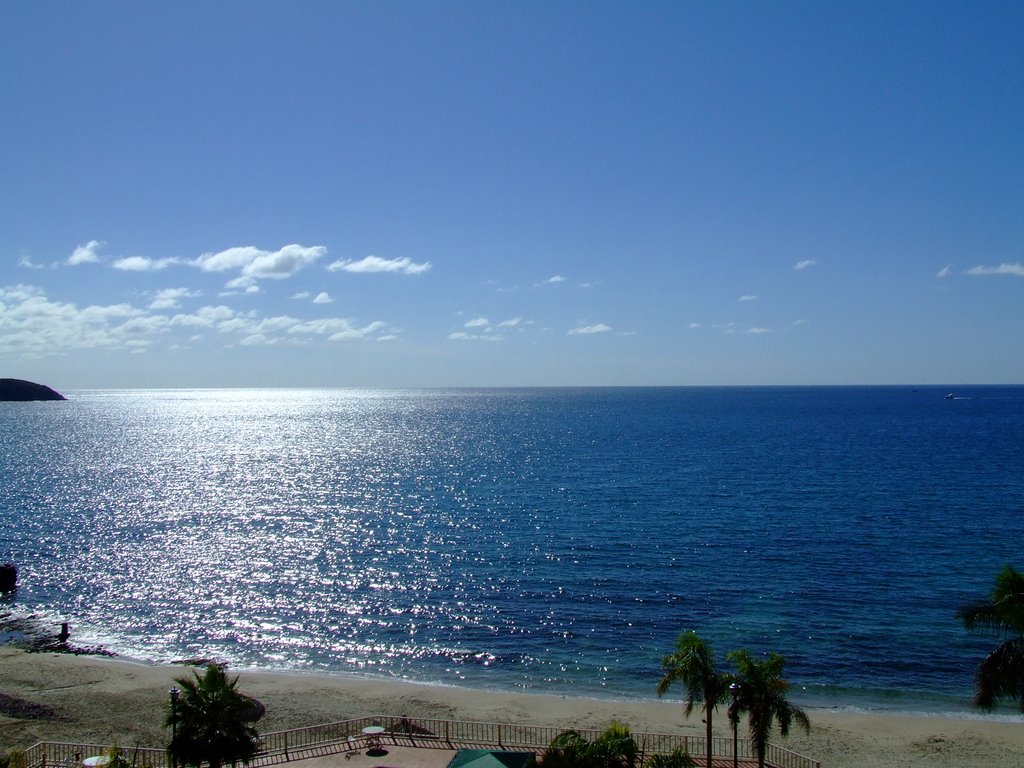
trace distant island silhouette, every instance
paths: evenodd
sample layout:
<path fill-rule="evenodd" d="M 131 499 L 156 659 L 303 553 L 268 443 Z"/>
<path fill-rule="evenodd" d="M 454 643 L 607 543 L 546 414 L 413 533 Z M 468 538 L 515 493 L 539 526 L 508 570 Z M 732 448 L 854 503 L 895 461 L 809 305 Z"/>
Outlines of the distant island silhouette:
<path fill-rule="evenodd" d="M 65 400 L 65 397 L 48 386 L 24 380 L 7 378 L 0 378 L 0 401 L 42 401 Z"/>

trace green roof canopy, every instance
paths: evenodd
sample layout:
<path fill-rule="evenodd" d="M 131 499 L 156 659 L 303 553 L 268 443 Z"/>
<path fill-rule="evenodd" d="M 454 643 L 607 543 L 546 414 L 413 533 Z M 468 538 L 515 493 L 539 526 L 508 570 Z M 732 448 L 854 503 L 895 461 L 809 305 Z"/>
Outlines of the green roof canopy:
<path fill-rule="evenodd" d="M 535 754 L 531 752 L 496 751 L 477 749 L 460 749 L 448 764 L 448 768 L 532 768 L 535 763 Z"/>

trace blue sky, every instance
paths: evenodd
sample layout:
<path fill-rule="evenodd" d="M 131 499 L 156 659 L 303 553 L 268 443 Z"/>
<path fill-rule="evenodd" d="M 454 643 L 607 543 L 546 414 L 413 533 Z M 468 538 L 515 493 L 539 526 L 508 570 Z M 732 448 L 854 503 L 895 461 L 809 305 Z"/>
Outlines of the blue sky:
<path fill-rule="evenodd" d="M 56 387 L 644 385 L 1024 382 L 1024 4 L 1017 2 L 468 2 L 3 3 L 0 15 L 0 376 L 38 380 Z"/>

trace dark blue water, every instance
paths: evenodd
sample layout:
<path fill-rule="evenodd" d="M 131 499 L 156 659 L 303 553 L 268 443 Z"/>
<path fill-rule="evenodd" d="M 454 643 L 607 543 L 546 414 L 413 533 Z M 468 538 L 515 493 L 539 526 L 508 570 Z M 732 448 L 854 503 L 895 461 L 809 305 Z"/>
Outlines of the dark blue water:
<path fill-rule="evenodd" d="M 232 665 L 378 675 L 467 686 L 584 695 L 653 697 L 661 660 L 681 630 L 696 629 L 719 650 L 780 651 L 803 704 L 939 711 L 967 710 L 974 667 L 996 639 L 966 635 L 954 617 L 959 604 L 986 595 L 999 568 L 1008 563 L 1024 568 L 1024 387 L 961 387 L 952 401 L 939 388 L 861 387 L 857 388 L 720 388 L 397 391 L 321 390 L 76 391 L 66 403 L 0 404 L 0 555 L 19 564 L 21 588 L 6 610 L 73 624 L 73 639 L 150 661 L 213 656 Z"/>

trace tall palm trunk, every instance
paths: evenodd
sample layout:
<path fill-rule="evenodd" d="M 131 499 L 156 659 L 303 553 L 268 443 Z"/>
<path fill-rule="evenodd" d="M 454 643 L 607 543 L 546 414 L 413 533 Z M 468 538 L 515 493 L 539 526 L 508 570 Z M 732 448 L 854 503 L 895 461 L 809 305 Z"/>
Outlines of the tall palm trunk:
<path fill-rule="evenodd" d="M 755 659 L 747 650 L 731 651 L 727 656 L 737 667 L 736 681 L 739 694 L 736 702 L 735 717 L 741 712 L 747 712 L 752 745 L 757 756 L 759 768 L 764 768 L 768 740 L 774 721 L 778 722 L 780 732 L 783 737 L 787 736 L 794 721 L 808 733 L 811 727 L 808 718 L 802 710 L 786 700 L 785 693 L 790 685 L 781 677 L 785 658 L 773 652 L 764 660 Z"/>
<path fill-rule="evenodd" d="M 709 709 L 706 713 L 706 729 L 707 763 L 707 768 L 712 768 L 713 748 L 713 735 L 711 711 Z"/>
<path fill-rule="evenodd" d="M 664 675 L 657 687 L 658 696 L 662 696 L 675 681 L 685 686 L 686 692 L 684 712 L 688 717 L 698 704 L 703 704 L 706 728 L 707 768 L 712 768 L 713 752 L 713 736 L 712 717 L 714 709 L 723 701 L 731 678 L 719 672 L 710 646 L 695 633 L 689 630 L 678 637 L 676 651 L 663 658 L 662 665 Z"/>

